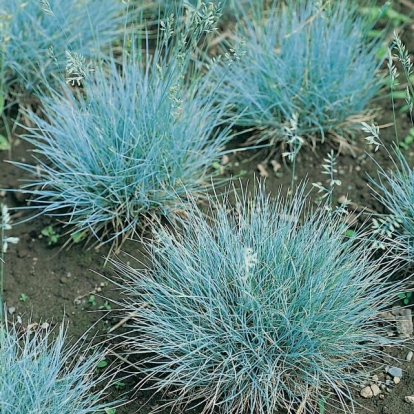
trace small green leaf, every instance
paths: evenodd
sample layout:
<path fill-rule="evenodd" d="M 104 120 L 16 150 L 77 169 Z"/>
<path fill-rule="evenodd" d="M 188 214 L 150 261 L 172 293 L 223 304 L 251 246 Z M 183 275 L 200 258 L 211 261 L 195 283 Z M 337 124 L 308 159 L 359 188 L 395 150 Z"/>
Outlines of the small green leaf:
<path fill-rule="evenodd" d="M 393 91 L 392 96 L 395 99 L 406 99 L 406 95 L 407 96 L 405 91 Z"/>
<path fill-rule="evenodd" d="M 97 365 L 97 368 L 105 368 L 108 364 L 106 360 L 105 359 L 101 360 Z"/>
<path fill-rule="evenodd" d="M 96 306 L 97 304 L 95 300 L 95 295 L 90 295 L 88 301 L 92 306 Z"/>
<path fill-rule="evenodd" d="M 398 294 L 398 298 L 401 299 L 405 299 L 406 298 L 406 294 L 402 292 Z"/>
<path fill-rule="evenodd" d="M 26 302 L 28 298 L 28 296 L 24 293 L 22 293 L 19 298 L 19 301 Z"/>
<path fill-rule="evenodd" d="M 85 230 L 83 231 L 79 231 L 71 234 L 72 241 L 76 244 L 79 243 L 86 238 L 87 234 L 87 231 Z"/>
<path fill-rule="evenodd" d="M 118 390 L 124 387 L 125 387 L 126 384 L 120 381 L 118 381 L 114 383 L 115 388 Z"/>
<path fill-rule="evenodd" d="M 0 150 L 9 150 L 11 148 L 10 144 L 5 136 L 4 136 L 0 134 Z"/>

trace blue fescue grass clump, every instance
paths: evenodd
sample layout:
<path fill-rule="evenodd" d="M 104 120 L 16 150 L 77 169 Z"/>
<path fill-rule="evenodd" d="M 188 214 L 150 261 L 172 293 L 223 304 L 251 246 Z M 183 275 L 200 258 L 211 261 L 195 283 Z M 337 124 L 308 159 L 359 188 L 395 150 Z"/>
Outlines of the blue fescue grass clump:
<path fill-rule="evenodd" d="M 62 85 L 63 92 L 53 92 L 42 99 L 44 117 L 28 112 L 28 117 L 37 126 L 29 129 L 26 139 L 34 145 L 37 165 L 15 163 L 34 174 L 23 187 L 23 191 L 35 198 L 32 207 L 39 207 L 43 213 L 60 216 L 72 226 L 73 233 L 89 232 L 103 240 L 123 240 L 139 226 L 145 223 L 143 216 L 158 216 L 178 217 L 185 207 L 187 195 L 199 196 L 211 186 L 215 171 L 212 167 L 215 162 L 219 162 L 232 135 L 230 127 L 222 127 L 223 108 L 215 104 L 215 97 L 209 88 L 211 83 L 208 73 L 200 77 L 191 59 L 192 53 L 199 45 L 199 38 L 209 31 L 218 14 L 218 8 L 208 6 L 191 15 L 189 10 L 183 22 L 178 13 L 161 21 L 160 39 L 155 50 L 150 49 L 147 42 L 142 51 L 138 40 L 132 35 L 120 66 L 117 58 L 109 59 L 105 64 L 96 66 L 93 73 L 78 71 L 83 86 L 81 90 Z"/>
<path fill-rule="evenodd" d="M 370 184 L 375 196 L 388 211 L 385 217 L 378 217 L 374 223 L 375 232 L 383 239 L 376 243 L 383 248 L 385 244 L 390 244 L 398 255 L 404 257 L 411 266 L 414 259 L 414 172 L 401 149 L 407 147 L 407 143 L 399 141 L 397 129 L 395 129 L 396 135 L 396 141 L 391 150 L 386 149 L 379 136 L 379 128 L 373 125 L 364 124 L 362 129 L 370 135 L 366 139 L 371 145 L 375 145 L 375 149 L 384 148 L 391 163 L 391 168 L 385 169 L 373 158 L 377 168 L 377 177 L 369 177 Z M 392 53 L 401 65 L 402 72 L 407 83 L 405 94 L 408 112 L 413 123 L 412 115 L 414 104 L 414 88 L 410 80 L 413 73 L 413 67 L 409 53 L 396 32 L 393 43 L 390 49 L 388 65 L 391 88 L 392 92 L 397 84 L 398 71 L 393 62 Z M 394 123 L 396 124 L 395 107 L 393 100 Z"/>
<path fill-rule="evenodd" d="M 411 264 L 414 259 L 414 172 L 400 149 L 396 145 L 393 149 L 394 154 L 388 153 L 394 168 L 386 170 L 377 163 L 378 172 L 376 178 L 370 177 L 371 188 L 373 189 L 375 197 L 385 206 L 388 211 L 388 219 L 381 218 L 379 217 L 375 223 L 376 231 L 383 239 L 380 245 L 383 246 L 383 242 L 391 245 L 396 253 L 401 256 Z"/>
<path fill-rule="evenodd" d="M 128 349 L 145 357 L 137 366 L 146 376 L 143 382 L 149 388 L 168 392 L 172 405 L 201 404 L 203 413 L 221 412 L 226 413 L 274 413 L 279 406 L 291 412 L 312 412 L 324 396 L 332 394 L 345 411 L 354 412 L 350 390 L 364 375 L 364 365 L 385 346 L 398 343 L 397 339 L 388 336 L 380 314 L 393 305 L 403 283 L 388 283 L 392 264 L 373 258 L 372 244 L 361 236 L 345 237 L 346 227 L 342 218 L 322 208 L 311 212 L 301 189 L 287 202 L 279 196 L 270 200 L 261 189 L 252 197 L 236 197 L 236 207 L 211 199 L 209 220 L 195 206 L 182 233 L 165 229 L 155 231 L 155 240 L 147 245 L 152 261 L 150 269 L 138 270 L 119 262 L 113 262 L 119 275 L 118 283 L 125 296 L 124 309 L 131 317 L 125 339 Z"/>
<path fill-rule="evenodd" d="M 45 87 L 53 81 L 56 76 L 64 74 L 67 60 L 66 51 L 82 54 L 86 58 L 94 58 L 102 51 L 104 47 L 109 48 L 114 41 L 122 39 L 124 26 L 127 21 L 128 2 L 120 0 L 74 0 L 69 3 L 62 0 L 52 0 L 48 1 L 38 0 L 3 0 L 0 15 L 0 38 L 2 45 L 0 49 L 0 57 L 3 61 L 3 82 L 0 75 L 0 85 L 7 100 L 30 103 L 36 91 Z"/>
<path fill-rule="evenodd" d="M 373 23 L 370 17 L 359 14 L 357 1 L 324 2 L 319 0 L 308 0 L 280 2 L 273 0 L 269 2 L 261 1 L 250 1 L 248 6 L 240 8 L 231 51 L 227 54 L 228 60 L 223 59 L 223 68 L 226 72 L 224 86 L 219 92 L 224 96 L 232 92 L 231 103 L 228 107 L 228 112 L 242 114 L 236 122 L 243 127 L 255 130 L 254 141 L 287 142 L 295 147 L 304 143 L 324 141 L 327 136 L 347 138 L 355 122 L 366 116 L 367 104 L 378 91 L 382 83 L 376 74 L 382 61 L 376 56 L 382 45 L 382 38 L 370 39 L 368 35 Z M 219 77 L 224 75 L 219 71 Z"/>
<path fill-rule="evenodd" d="M 113 407 L 120 402 L 105 403 L 102 401 L 108 388 L 109 377 L 105 374 L 96 375 L 97 364 L 104 358 L 104 354 L 98 351 L 88 354 L 81 352 L 78 343 L 69 347 L 65 345 L 66 336 L 64 327 L 60 327 L 58 332 L 37 330 L 35 332 L 19 330 L 19 325 L 15 324 L 9 326 L 0 326 L 0 402 L 2 414 L 21 414 L 36 413 L 59 414 L 65 413 L 80 414 L 103 412 L 104 408 Z"/>

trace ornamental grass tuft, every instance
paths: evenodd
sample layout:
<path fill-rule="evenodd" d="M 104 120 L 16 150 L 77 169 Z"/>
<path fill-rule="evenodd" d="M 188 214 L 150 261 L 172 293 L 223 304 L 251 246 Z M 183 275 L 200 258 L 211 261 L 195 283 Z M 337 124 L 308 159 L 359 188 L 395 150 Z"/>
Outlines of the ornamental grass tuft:
<path fill-rule="evenodd" d="M 149 222 L 143 219 L 163 216 L 178 218 L 185 208 L 187 194 L 198 197 L 211 187 L 216 171 L 213 167 L 226 152 L 225 146 L 233 136 L 229 126 L 222 126 L 223 107 L 215 105 L 215 97 L 210 89 L 211 80 L 208 73 L 201 75 L 202 68 L 197 69 L 197 63 L 193 62 L 194 51 L 199 50 L 201 37 L 213 29 L 219 15 L 216 7 L 210 4 L 193 13 L 189 9 L 183 20 L 179 11 L 161 20 L 158 43 L 155 49 L 150 48 L 148 39 L 143 40 L 143 51 L 140 39 L 133 35 L 128 37 L 121 63 L 116 56 L 91 71 L 75 69 L 68 80 L 75 85 L 61 85 L 62 92 L 53 91 L 42 99 L 43 116 L 28 112 L 27 116 L 36 126 L 30 129 L 25 138 L 35 146 L 35 164 L 14 163 L 33 174 L 22 187 L 22 191 L 35 199 L 30 208 L 40 208 L 40 213 L 57 216 L 71 226 L 72 235 L 88 232 L 99 240 L 121 242 L 138 228 Z"/>
<path fill-rule="evenodd" d="M 388 211 L 388 216 L 384 218 L 379 217 L 374 223 L 375 231 L 383 240 L 378 242 L 380 247 L 384 247 L 384 243 L 389 244 L 395 251 L 398 256 L 402 256 L 408 263 L 412 264 L 414 259 L 414 172 L 401 150 L 396 145 L 393 149 L 395 155 L 389 154 L 390 159 L 393 164 L 393 169 L 386 170 L 377 163 L 378 172 L 376 178 L 370 177 L 370 184 L 375 196 Z"/>
<path fill-rule="evenodd" d="M 408 149 L 409 144 L 399 140 L 396 126 L 396 141 L 391 150 L 387 149 L 381 141 L 379 135 L 379 128 L 373 125 L 364 124 L 362 130 L 370 135 L 366 139 L 371 145 L 375 145 L 375 152 L 380 147 L 384 149 L 391 163 L 391 168 L 385 169 L 372 156 L 377 168 L 377 177 L 369 177 L 370 184 L 375 196 L 389 212 L 385 217 L 378 216 L 374 223 L 375 232 L 383 239 L 377 241 L 377 246 L 382 247 L 386 244 L 390 245 L 398 255 L 403 257 L 411 266 L 414 259 L 414 172 L 402 149 Z M 393 55 L 400 62 L 404 77 L 407 82 L 405 93 L 405 98 L 407 105 L 407 111 L 413 125 L 414 88 L 410 80 L 413 73 L 413 66 L 410 55 L 398 35 L 395 32 L 393 45 L 390 49 L 388 65 L 391 88 L 391 92 L 398 85 L 397 78 L 399 74 L 393 60 Z M 394 122 L 396 123 L 397 119 L 394 110 Z M 393 108 L 396 106 L 392 101 Z"/>
<path fill-rule="evenodd" d="M 64 326 L 59 327 L 58 332 L 47 330 L 25 331 L 16 324 L 9 326 L 0 326 L 0 405 L 2 414 L 33 414 L 37 413 L 50 414 L 82 414 L 102 412 L 106 408 L 116 407 L 120 402 L 104 403 L 103 399 L 107 391 L 109 378 L 107 374 L 101 373 L 97 378 L 96 371 L 97 364 L 104 358 L 104 353 L 96 351 L 91 353 L 79 351 L 79 342 L 69 347 L 65 345 L 66 336 Z"/>
<path fill-rule="evenodd" d="M 19 102 L 28 105 L 33 102 L 33 95 L 40 89 L 45 89 L 59 74 L 63 79 L 65 71 L 67 51 L 80 53 L 87 59 L 96 57 L 104 48 L 108 49 L 114 41 L 122 40 L 124 28 L 127 21 L 128 2 L 120 0 L 73 0 L 69 3 L 62 0 L 52 0 L 48 1 L 40 0 L 2 0 L 2 6 L 0 10 L 0 82 L 1 92 L 8 102 Z"/>
<path fill-rule="evenodd" d="M 327 2 L 318 0 L 258 1 L 249 0 L 247 5 L 239 7 L 239 16 L 232 38 L 231 49 L 217 74 L 218 78 L 225 78 L 224 85 L 219 91 L 221 96 L 233 95 L 227 108 L 229 114 L 237 113 L 242 115 L 237 119 L 237 125 L 254 130 L 252 142 L 286 143 L 295 148 L 306 143 L 313 145 L 328 138 L 348 145 L 355 124 L 367 118 L 367 104 L 376 94 L 383 83 L 377 75 L 382 60 L 377 56 L 382 46 L 383 38 L 369 38 L 369 32 L 373 25 L 372 18 L 358 12 L 358 2 L 352 0 Z"/>
<path fill-rule="evenodd" d="M 164 391 L 170 400 L 166 405 L 189 406 L 200 405 L 202 413 L 274 413 L 283 406 L 290 413 L 312 413 L 328 394 L 333 396 L 324 406 L 338 405 L 346 412 L 353 412 L 352 388 L 367 376 L 365 371 L 373 369 L 371 358 L 400 340 L 389 336 L 387 321 L 382 320 L 381 313 L 390 308 L 403 288 L 403 282 L 388 282 L 394 263 L 374 258 L 372 243 L 361 235 L 348 238 L 343 218 L 324 209 L 311 210 L 301 189 L 285 202 L 280 195 L 271 200 L 260 187 L 253 196 L 236 196 L 236 208 L 231 207 L 228 201 L 211 200 L 209 220 L 195 205 L 189 214 L 187 225 L 179 232 L 163 228 L 156 230 L 154 239 L 146 245 L 152 261 L 148 268 L 136 269 L 129 264 L 113 261 L 118 276 L 117 282 L 126 300 L 122 305 L 130 317 L 124 339 L 128 351 L 140 355 L 136 366 L 145 375 L 140 387 Z"/>

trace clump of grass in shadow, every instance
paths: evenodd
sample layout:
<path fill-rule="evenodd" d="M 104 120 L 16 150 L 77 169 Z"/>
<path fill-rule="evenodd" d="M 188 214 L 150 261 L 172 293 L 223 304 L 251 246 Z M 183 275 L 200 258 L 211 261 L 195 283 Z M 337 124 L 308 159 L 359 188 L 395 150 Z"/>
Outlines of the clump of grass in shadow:
<path fill-rule="evenodd" d="M 404 148 L 399 141 L 396 128 L 396 142 L 389 151 L 380 140 L 379 127 L 364 125 L 363 130 L 370 134 L 367 140 L 378 148 L 382 147 L 386 152 L 392 164 L 392 168 L 386 169 L 376 162 L 377 170 L 377 177 L 370 177 L 370 184 L 375 196 L 389 212 L 385 217 L 379 217 L 374 223 L 375 231 L 382 239 L 377 242 L 377 246 L 384 247 L 385 243 L 393 247 L 397 255 L 401 255 L 406 259 L 408 264 L 412 265 L 414 257 L 414 172 L 400 147 Z M 397 83 L 398 71 L 392 60 L 392 53 L 395 53 L 395 57 L 401 65 L 405 79 L 407 83 L 405 94 L 405 98 L 409 115 L 413 125 L 414 88 L 410 79 L 413 73 L 411 59 L 405 46 L 397 34 L 395 34 L 389 57 L 389 71 L 391 88 L 395 87 Z M 394 121 L 397 122 L 394 108 Z"/>
<path fill-rule="evenodd" d="M 289 1 L 284 2 L 272 1 L 250 1 L 248 6 L 239 7 L 239 18 L 233 36 L 232 49 L 228 55 L 229 61 L 223 60 L 222 70 L 217 75 L 225 78 L 224 85 L 219 91 L 222 96 L 233 95 L 227 112 L 242 114 L 237 120 L 237 125 L 254 130 L 252 141 L 257 142 L 267 141 L 271 145 L 280 142 L 288 144 L 295 150 L 296 144 L 293 137 L 300 137 L 303 143 L 309 143 L 313 145 L 328 138 L 346 145 L 357 123 L 368 117 L 367 104 L 375 96 L 382 84 L 381 79 L 376 75 L 382 61 L 376 55 L 381 50 L 383 37 L 371 39 L 368 34 L 373 25 L 372 18 L 358 12 L 358 5 L 356 1 L 327 2 L 316 0 Z"/>
<path fill-rule="evenodd" d="M 126 300 L 122 305 L 130 317 L 124 338 L 127 349 L 143 358 L 135 366 L 146 376 L 138 386 L 166 392 L 169 400 L 166 405 L 189 406 L 199 404 L 203 413 L 272 413 L 282 406 L 290 413 L 312 413 L 329 393 L 336 395 L 337 400 L 330 400 L 325 405 L 336 403 L 346 412 L 355 412 L 350 390 L 365 377 L 364 369 L 374 355 L 381 355 L 388 345 L 397 345 L 399 340 L 388 335 L 387 322 L 381 319 L 381 314 L 395 303 L 398 293 L 403 291 L 403 282 L 388 282 L 394 263 L 373 258 L 373 244 L 362 235 L 346 237 L 347 228 L 340 216 L 322 208 L 312 211 L 309 207 L 302 188 L 286 201 L 279 195 L 271 200 L 260 187 L 253 196 L 237 196 L 235 209 L 226 201 L 210 200 L 209 221 L 195 205 L 188 215 L 187 225 L 179 233 L 162 227 L 155 231 L 155 239 L 147 244 L 151 262 L 150 268 L 138 269 L 118 261 L 112 261 L 119 276 L 117 282 Z"/>
<path fill-rule="evenodd" d="M 75 69 L 70 75 L 75 87 L 61 85 L 62 92 L 53 91 L 42 99 L 44 117 L 28 112 L 27 116 L 35 125 L 24 138 L 34 145 L 37 165 L 14 163 L 33 174 L 22 190 L 35 199 L 32 207 L 40 208 L 41 213 L 57 216 L 72 226 L 73 233 L 89 232 L 100 241 L 122 241 L 147 222 L 142 217 L 179 217 L 186 207 L 187 193 L 198 198 L 211 186 L 215 171 L 212 167 L 226 153 L 225 146 L 232 137 L 231 127 L 222 125 L 223 107 L 215 105 L 215 97 L 210 88 L 211 81 L 208 73 L 201 73 L 192 60 L 193 52 L 200 47 L 199 40 L 213 28 L 219 14 L 215 6 L 210 5 L 193 12 L 180 8 L 161 21 L 158 41 L 155 50 L 151 50 L 147 38 L 141 50 L 141 40 L 133 35 L 128 37 L 121 64 L 115 56 L 92 71 Z M 78 83 L 82 83 L 83 88 L 75 88 Z"/>
<path fill-rule="evenodd" d="M 119 405 L 119 401 L 108 403 L 103 401 L 110 384 L 110 376 L 102 373 L 97 377 L 96 372 L 97 365 L 104 357 L 104 353 L 97 351 L 90 353 L 80 351 L 82 345 L 77 343 L 69 347 L 65 345 L 66 337 L 65 329 L 62 325 L 57 332 L 46 330 L 26 331 L 16 323 L 10 324 L 0 326 L 0 402 L 2 414 L 18 414 L 37 413 L 60 414 L 64 413 L 79 414 L 102 412 L 106 408 L 110 408 Z"/>
<path fill-rule="evenodd" d="M 0 38 L 2 42 L 0 49 L 0 59 L 3 65 L 0 80 L 1 92 L 9 103 L 18 102 L 27 106 L 33 103 L 34 94 L 40 89 L 44 89 L 51 85 L 56 77 L 64 78 L 67 51 L 80 53 L 87 59 L 96 57 L 105 49 L 109 48 L 114 41 L 122 39 L 125 25 L 128 20 L 127 12 L 130 8 L 127 3 L 120 0 L 74 0 L 70 3 L 60 0 L 45 1 L 41 0 L 3 0 L 0 16 Z"/>

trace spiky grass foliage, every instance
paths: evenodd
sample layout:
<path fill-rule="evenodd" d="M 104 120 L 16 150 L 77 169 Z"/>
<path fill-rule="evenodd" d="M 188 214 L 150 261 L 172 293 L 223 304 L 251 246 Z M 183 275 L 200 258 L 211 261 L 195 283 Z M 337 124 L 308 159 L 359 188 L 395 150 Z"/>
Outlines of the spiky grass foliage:
<path fill-rule="evenodd" d="M 383 239 L 380 244 L 383 248 L 385 243 L 389 243 L 394 248 L 396 253 L 406 259 L 410 264 L 414 259 L 414 172 L 401 150 L 394 145 L 393 154 L 389 153 L 389 156 L 392 163 L 392 168 L 386 170 L 380 164 L 376 163 L 378 170 L 377 177 L 370 177 L 370 184 L 375 196 L 387 210 L 388 217 L 384 219 L 379 218 L 374 224 L 375 230 Z"/>
<path fill-rule="evenodd" d="M 364 124 L 362 129 L 370 135 L 366 138 L 370 144 L 375 145 L 375 150 L 381 147 L 385 150 L 391 162 L 392 168 L 385 170 L 372 156 L 377 167 L 377 177 L 370 177 L 370 183 L 376 197 L 388 211 L 389 215 L 385 217 L 379 217 L 374 223 L 374 231 L 384 239 L 377 242 L 377 246 L 384 247 L 384 243 L 388 243 L 411 264 L 414 259 L 414 172 L 398 145 L 398 133 L 395 125 L 396 142 L 390 152 L 382 143 L 379 136 L 379 128 L 371 125 Z M 409 53 L 396 32 L 393 44 L 390 50 L 388 66 L 390 79 L 391 91 L 398 85 L 397 78 L 399 74 L 397 68 L 393 62 L 392 53 L 395 53 L 395 57 L 401 65 L 404 77 L 407 82 L 405 93 L 405 98 L 409 115 L 413 125 L 414 88 L 411 81 L 411 77 L 413 73 L 413 67 Z M 394 122 L 396 126 L 395 106 L 393 101 Z"/>
<path fill-rule="evenodd" d="M 69 3 L 62 0 L 52 0 L 48 1 L 38 0 L 3 0 L 0 16 L 0 38 L 2 45 L 0 49 L 0 61 L 3 60 L 3 80 L 0 85 L 8 100 L 28 103 L 33 99 L 33 95 L 39 88 L 43 89 L 52 82 L 54 78 L 65 73 L 66 63 L 66 51 L 82 54 L 86 58 L 94 58 L 101 52 L 104 47 L 108 48 L 116 40 L 122 39 L 124 26 L 128 20 L 126 13 L 129 7 L 127 2 L 120 0 L 74 0 Z"/>
<path fill-rule="evenodd" d="M 188 224 L 180 233 L 166 229 L 158 230 L 154 241 L 147 245 L 152 262 L 151 267 L 140 271 L 115 260 L 114 265 L 119 275 L 118 284 L 125 297 L 124 309 L 131 317 L 124 340 L 130 352 L 145 356 L 136 366 L 146 374 L 143 383 L 151 389 L 167 391 L 173 405 L 201 404 L 203 413 L 221 412 L 226 413 L 275 413 L 278 407 L 284 407 L 290 412 L 313 412 L 319 399 L 328 392 L 336 394 L 344 410 L 354 412 L 350 390 L 363 376 L 364 367 L 382 347 L 397 343 L 396 339 L 388 336 L 379 314 L 393 305 L 403 283 L 388 283 L 391 265 L 372 258 L 372 244 L 362 238 L 345 238 L 346 227 L 339 216 L 322 209 L 311 212 L 301 189 L 287 202 L 279 196 L 274 200 L 269 199 L 261 189 L 254 197 L 237 196 L 235 210 L 226 201 L 222 204 L 211 200 L 211 227 L 200 210 L 195 208 L 189 213 Z"/>
<path fill-rule="evenodd" d="M 29 129 L 26 139 L 34 145 L 37 165 L 15 163 L 34 175 L 22 188 L 25 193 L 34 197 L 33 207 L 39 207 L 43 213 L 59 216 L 73 226 L 72 231 L 78 233 L 90 230 L 97 237 L 121 241 L 142 224 L 144 215 L 178 217 L 185 204 L 188 192 L 196 198 L 208 189 L 215 171 L 212 167 L 226 152 L 224 147 L 232 136 L 230 127 L 221 128 L 223 109 L 215 104 L 215 96 L 207 88 L 210 83 L 208 74 L 199 78 L 191 57 L 191 49 L 199 47 L 198 39 L 211 29 L 217 9 L 213 5 L 187 17 L 186 23 L 179 21 L 178 28 L 171 16 L 161 22 L 160 38 L 156 50 L 151 52 L 147 43 L 143 52 L 134 46 L 134 41 L 129 42 L 129 52 L 124 54 L 121 69 L 116 58 L 95 70 L 83 83 L 83 89 L 78 93 L 62 85 L 63 93 L 55 92 L 42 100 L 46 120 L 32 113 L 27 117 L 38 126 Z"/>
<path fill-rule="evenodd" d="M 81 414 L 102 412 L 106 408 L 114 407 L 118 402 L 106 403 L 102 401 L 109 385 L 109 377 L 101 373 L 97 378 L 96 373 L 97 364 L 104 358 L 104 353 L 96 351 L 90 354 L 79 351 L 79 343 L 69 347 L 65 345 L 66 336 L 65 329 L 62 325 L 57 332 L 48 330 L 20 331 L 19 325 L 13 323 L 11 326 L 0 326 L 0 402 L 2 414 L 24 414 L 35 413 L 60 414 L 64 413 L 73 414 Z"/>
<path fill-rule="evenodd" d="M 228 112 L 241 114 L 237 122 L 240 126 L 255 129 L 254 141 L 270 140 L 270 146 L 277 142 L 287 142 L 296 150 L 296 138 L 300 137 L 305 142 L 314 144 L 319 140 L 325 141 L 326 136 L 346 138 L 351 131 L 354 122 L 366 116 L 367 104 L 378 91 L 382 83 L 376 75 L 381 62 L 376 55 L 381 45 L 381 39 L 370 40 L 368 33 L 372 26 L 371 19 L 358 13 L 358 4 L 354 1 L 289 0 L 284 2 L 275 1 L 250 1 L 248 6 L 239 9 L 239 19 L 235 30 L 232 48 L 223 61 L 222 70 L 226 71 L 224 86 L 219 91 L 222 96 L 232 93 L 231 103 L 228 107 Z M 219 71 L 219 77 L 224 75 Z"/>

